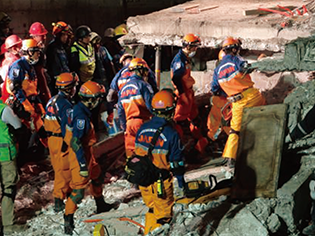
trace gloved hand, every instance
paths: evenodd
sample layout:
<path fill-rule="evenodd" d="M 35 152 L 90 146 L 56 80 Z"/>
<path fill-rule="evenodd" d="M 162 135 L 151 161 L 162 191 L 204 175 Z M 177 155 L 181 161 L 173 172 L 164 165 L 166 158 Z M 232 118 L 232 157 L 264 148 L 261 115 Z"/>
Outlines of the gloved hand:
<path fill-rule="evenodd" d="M 23 108 L 24 106 L 25 111 L 29 112 L 31 115 L 32 116 L 36 115 L 35 114 L 35 110 L 34 108 L 28 100 L 26 98 L 26 100 L 22 102 Z"/>
<path fill-rule="evenodd" d="M 108 113 L 107 119 L 108 120 L 106 120 L 109 125 L 112 126 L 113 124 L 114 114 L 112 111 L 109 115 Z"/>
<path fill-rule="evenodd" d="M 89 175 L 88 169 L 86 163 L 79 163 L 80 167 L 80 171 L 79 174 L 83 177 L 87 178 Z"/>
<path fill-rule="evenodd" d="M 183 186 L 182 188 L 176 187 L 178 188 L 174 188 L 174 192 L 173 193 L 175 198 L 181 198 L 185 197 L 185 191 Z"/>

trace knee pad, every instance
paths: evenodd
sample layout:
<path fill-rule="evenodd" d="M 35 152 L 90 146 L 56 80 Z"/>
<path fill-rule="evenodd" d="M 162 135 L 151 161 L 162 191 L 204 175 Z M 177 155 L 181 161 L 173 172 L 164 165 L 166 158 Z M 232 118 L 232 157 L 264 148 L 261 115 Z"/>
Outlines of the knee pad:
<path fill-rule="evenodd" d="M 72 201 L 76 204 L 82 203 L 81 202 L 84 197 L 84 193 L 85 189 L 74 189 L 71 194 L 70 197 Z"/>

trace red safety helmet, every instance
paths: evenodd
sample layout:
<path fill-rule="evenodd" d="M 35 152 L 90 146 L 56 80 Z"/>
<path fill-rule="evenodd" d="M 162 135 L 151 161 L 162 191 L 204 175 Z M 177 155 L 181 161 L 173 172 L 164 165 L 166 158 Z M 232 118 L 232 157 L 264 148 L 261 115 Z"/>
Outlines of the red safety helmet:
<path fill-rule="evenodd" d="M 32 36 L 35 36 L 46 35 L 48 32 L 45 28 L 43 24 L 39 22 L 36 22 L 32 24 L 29 30 L 29 34 Z"/>
<path fill-rule="evenodd" d="M 182 41 L 183 47 L 192 46 L 196 46 L 196 47 L 201 45 L 201 41 L 199 37 L 197 35 L 190 33 L 191 34 L 187 34 L 184 36 Z"/>
<path fill-rule="evenodd" d="M 224 49 L 221 49 L 218 55 L 219 62 L 220 61 L 221 61 L 226 54 L 223 50 Z"/>
<path fill-rule="evenodd" d="M 56 76 L 56 87 L 61 90 L 67 90 L 72 88 L 78 84 L 79 80 L 78 76 L 75 72 L 69 73 L 70 72 L 67 72 L 63 73 L 59 74 L 61 75 Z"/>
<path fill-rule="evenodd" d="M 141 58 L 136 58 L 132 59 L 128 67 L 129 71 L 137 70 L 142 69 L 147 69 L 149 68 L 145 60 Z"/>
<path fill-rule="evenodd" d="M 56 35 L 62 32 L 62 33 L 71 34 L 73 33 L 72 30 L 71 26 L 66 23 L 62 21 L 60 21 L 56 23 L 52 23 L 53 28 L 52 33 L 54 35 Z"/>
<path fill-rule="evenodd" d="M 173 110 L 175 109 L 176 105 L 174 96 L 172 92 L 173 91 L 165 90 L 161 90 L 154 95 L 151 103 L 153 112 L 157 115 L 162 114 L 168 113 Z"/>
<path fill-rule="evenodd" d="M 8 49 L 12 47 L 17 45 L 22 44 L 22 39 L 16 35 L 9 35 L 11 36 L 7 37 L 4 44 L 5 44 L 5 48 Z"/>
<path fill-rule="evenodd" d="M 85 98 L 96 98 L 101 97 L 105 94 L 105 90 L 104 86 L 92 81 L 87 81 L 82 85 L 78 94 L 82 97 Z"/>
<path fill-rule="evenodd" d="M 223 41 L 222 46 L 223 47 L 221 48 L 226 49 L 234 47 L 239 47 L 241 44 L 240 40 L 232 37 L 228 37 Z"/>

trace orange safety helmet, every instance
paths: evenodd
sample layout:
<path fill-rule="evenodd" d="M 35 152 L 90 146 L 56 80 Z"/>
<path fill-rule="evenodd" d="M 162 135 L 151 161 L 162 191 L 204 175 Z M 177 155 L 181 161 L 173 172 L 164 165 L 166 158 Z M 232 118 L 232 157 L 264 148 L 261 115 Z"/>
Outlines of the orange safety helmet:
<path fill-rule="evenodd" d="M 7 37 L 4 44 L 5 44 L 5 48 L 8 49 L 12 47 L 17 45 L 22 44 L 22 39 L 16 35 L 9 35 L 11 36 Z"/>
<path fill-rule="evenodd" d="M 101 97 L 105 94 L 105 90 L 104 86 L 92 81 L 87 81 L 82 85 L 78 94 L 82 97 L 85 98 L 96 98 Z"/>
<path fill-rule="evenodd" d="M 234 47 L 239 47 L 241 44 L 240 40 L 232 37 L 228 37 L 223 41 L 222 46 L 223 47 L 221 48 L 226 49 Z"/>
<path fill-rule="evenodd" d="M 199 37 L 200 36 L 198 36 L 194 34 L 190 33 L 191 34 L 187 34 L 183 37 L 182 44 L 183 42 L 183 47 L 192 46 L 199 46 L 201 45 L 201 41 Z"/>
<path fill-rule="evenodd" d="M 142 69 L 147 69 L 149 68 L 145 60 L 141 58 L 136 58 L 132 59 L 128 67 L 129 71 L 132 71 Z"/>
<path fill-rule="evenodd" d="M 218 60 L 221 61 L 226 54 L 223 50 L 224 49 L 221 49 L 218 55 Z"/>
<path fill-rule="evenodd" d="M 152 111 L 157 115 L 169 113 L 169 112 L 174 110 L 176 106 L 175 99 L 173 94 L 171 90 L 163 89 L 155 94 L 152 99 L 151 106 L 152 104 Z"/>
<path fill-rule="evenodd" d="M 27 51 L 32 48 L 38 48 L 39 51 L 38 42 L 36 40 L 32 39 L 26 39 L 22 41 L 22 48 L 20 48 L 24 51 Z"/>
<path fill-rule="evenodd" d="M 67 34 L 71 34 L 73 33 L 72 30 L 71 26 L 66 23 L 62 21 L 60 21 L 56 23 L 52 23 L 53 28 L 52 33 L 54 35 L 56 35 L 62 32 Z"/>
<path fill-rule="evenodd" d="M 35 36 L 46 35 L 48 32 L 45 28 L 43 24 L 39 22 L 36 22 L 32 24 L 29 30 L 29 34 L 32 36 Z"/>
<path fill-rule="evenodd" d="M 78 75 L 74 72 L 70 73 L 68 72 L 64 72 L 66 73 L 62 73 L 54 78 L 56 78 L 56 87 L 61 90 L 67 90 L 72 88 L 78 84 L 79 80 Z"/>

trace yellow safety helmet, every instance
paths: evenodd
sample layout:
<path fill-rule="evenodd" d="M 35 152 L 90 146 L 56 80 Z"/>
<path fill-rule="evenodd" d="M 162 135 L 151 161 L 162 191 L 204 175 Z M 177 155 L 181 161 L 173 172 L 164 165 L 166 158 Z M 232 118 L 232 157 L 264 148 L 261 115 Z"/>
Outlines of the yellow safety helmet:
<path fill-rule="evenodd" d="M 118 36 L 122 36 L 127 34 L 128 32 L 126 24 L 122 24 L 118 26 L 114 29 L 114 33 L 116 37 Z"/>

